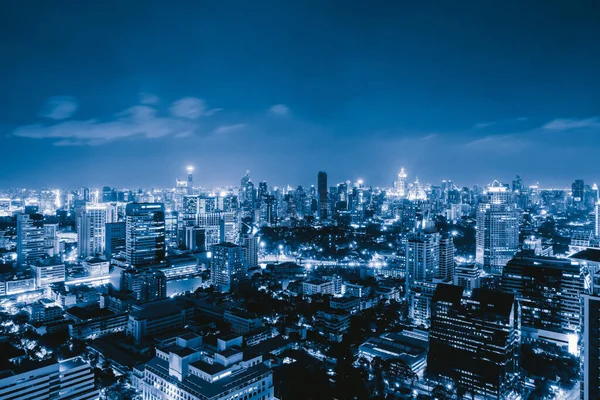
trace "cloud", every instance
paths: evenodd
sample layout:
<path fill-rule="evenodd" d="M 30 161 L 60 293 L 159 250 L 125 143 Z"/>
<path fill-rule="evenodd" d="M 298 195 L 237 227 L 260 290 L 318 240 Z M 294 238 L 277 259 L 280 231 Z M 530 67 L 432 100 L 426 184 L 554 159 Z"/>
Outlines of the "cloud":
<path fill-rule="evenodd" d="M 66 96 L 59 96 L 51 98 L 47 101 L 39 115 L 43 117 L 56 120 L 60 120 L 68 118 L 72 116 L 78 108 L 78 104 L 75 98 Z"/>
<path fill-rule="evenodd" d="M 520 138 L 515 135 L 507 134 L 509 135 L 492 135 L 470 141 L 463 145 L 468 149 L 474 151 L 491 151 L 507 153 L 514 152 L 518 152 L 523 150 L 531 144 L 530 140 Z"/>
<path fill-rule="evenodd" d="M 269 108 L 268 113 L 272 115 L 285 116 L 289 115 L 290 111 L 288 107 L 286 105 L 282 104 L 276 104 Z"/>
<path fill-rule="evenodd" d="M 233 131 L 238 130 L 245 127 L 246 125 L 247 124 L 239 123 L 241 124 L 225 125 L 224 125 L 217 127 L 214 131 L 215 134 L 221 134 Z"/>
<path fill-rule="evenodd" d="M 487 123 L 478 123 L 474 125 L 474 128 L 477 129 L 482 129 L 491 126 L 495 124 L 495 122 L 489 122 Z"/>
<path fill-rule="evenodd" d="M 146 105 L 137 105 L 116 114 L 114 120 L 104 121 L 96 119 L 63 121 L 53 124 L 36 124 L 20 127 L 11 133 L 15 136 L 36 139 L 55 139 L 54 145 L 60 146 L 98 145 L 119 139 L 138 136 L 149 138 L 159 138 L 168 136 L 179 137 L 188 136 L 199 130 L 199 122 L 185 118 L 179 118 L 168 116 L 158 116 L 156 109 Z"/>
<path fill-rule="evenodd" d="M 542 126 L 543 129 L 552 130 L 562 131 L 574 129 L 587 128 L 600 128 L 600 117 L 590 117 L 592 118 L 578 119 L 556 119 L 549 122 Z"/>
<path fill-rule="evenodd" d="M 419 138 L 419 140 L 424 141 L 428 141 L 437 138 L 438 135 L 435 133 L 433 133 Z"/>
<path fill-rule="evenodd" d="M 155 105 L 159 103 L 160 102 L 160 98 L 152 93 L 142 92 L 143 93 L 139 93 L 140 103 L 146 105 Z"/>
<path fill-rule="evenodd" d="M 205 113 L 206 109 L 206 104 L 204 100 L 198 98 L 192 97 L 186 97 L 173 102 L 170 108 L 170 111 L 173 116 L 183 118 L 195 120 L 206 114 Z"/>

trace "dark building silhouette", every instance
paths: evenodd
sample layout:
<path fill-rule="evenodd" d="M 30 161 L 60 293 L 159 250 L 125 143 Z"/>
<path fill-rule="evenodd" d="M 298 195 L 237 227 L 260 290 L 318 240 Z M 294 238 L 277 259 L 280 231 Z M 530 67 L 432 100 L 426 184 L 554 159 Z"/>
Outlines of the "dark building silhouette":
<path fill-rule="evenodd" d="M 462 296 L 464 288 L 452 285 L 439 284 L 433 296 L 431 308 L 431 322 L 429 338 L 429 351 L 427 359 L 427 374 L 435 379 L 453 384 L 458 390 L 492 399 L 504 399 L 514 389 L 517 382 L 519 338 L 518 329 L 518 312 L 514 296 L 486 289 L 474 289 L 470 298 Z"/>
<path fill-rule="evenodd" d="M 319 170 L 318 175 L 318 201 L 319 217 L 322 219 L 327 219 L 328 215 L 328 204 L 327 181 L 327 173 Z"/>
<path fill-rule="evenodd" d="M 118 253 L 126 251 L 126 222 L 116 222 L 114 223 L 107 223 L 105 231 L 106 238 L 105 239 L 105 255 L 109 260 Z"/>
<path fill-rule="evenodd" d="M 163 203 L 132 203 L 126 205 L 126 259 L 129 264 L 136 267 L 156 264 L 162 262 L 165 258 L 165 212 Z"/>

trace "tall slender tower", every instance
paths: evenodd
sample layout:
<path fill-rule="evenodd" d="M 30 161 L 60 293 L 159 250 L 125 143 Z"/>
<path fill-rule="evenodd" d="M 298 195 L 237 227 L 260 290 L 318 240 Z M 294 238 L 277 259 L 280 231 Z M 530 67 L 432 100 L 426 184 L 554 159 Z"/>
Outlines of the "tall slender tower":
<path fill-rule="evenodd" d="M 193 193 L 193 170 L 194 170 L 193 166 L 188 166 L 187 169 L 188 174 L 187 179 L 187 193 L 188 195 L 192 195 Z"/>
<path fill-rule="evenodd" d="M 399 174 L 398 175 L 398 179 L 396 183 L 396 194 L 401 197 L 405 197 L 407 195 L 406 186 L 407 175 L 403 167 L 401 170 Z"/>
<path fill-rule="evenodd" d="M 319 215 L 320 219 L 327 219 L 328 215 L 328 204 L 327 197 L 328 199 L 327 186 L 327 173 L 323 171 L 318 171 L 318 187 Z"/>
<path fill-rule="evenodd" d="M 600 192 L 597 185 L 598 184 L 594 184 L 592 189 L 597 192 L 596 193 L 595 212 L 595 236 L 598 237 L 600 236 L 600 226 L 599 209 L 600 203 L 599 205 L 600 199 Z"/>

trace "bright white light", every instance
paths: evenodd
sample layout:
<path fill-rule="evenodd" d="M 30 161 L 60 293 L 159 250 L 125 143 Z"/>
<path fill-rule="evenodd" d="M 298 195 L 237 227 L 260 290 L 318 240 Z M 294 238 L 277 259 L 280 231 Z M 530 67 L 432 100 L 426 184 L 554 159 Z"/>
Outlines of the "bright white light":
<path fill-rule="evenodd" d="M 188 166 L 187 168 L 187 172 L 190 174 L 193 172 L 194 168 L 193 166 Z"/>

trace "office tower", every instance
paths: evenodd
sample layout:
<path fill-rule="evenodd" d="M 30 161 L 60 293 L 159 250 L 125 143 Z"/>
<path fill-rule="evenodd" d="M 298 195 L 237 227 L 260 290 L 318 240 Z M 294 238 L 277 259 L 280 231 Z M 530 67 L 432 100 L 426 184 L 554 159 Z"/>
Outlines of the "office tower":
<path fill-rule="evenodd" d="M 523 182 L 520 176 L 518 175 L 517 175 L 515 180 L 513 180 L 512 185 L 512 189 L 513 193 L 518 194 L 522 194 L 524 187 Z"/>
<path fill-rule="evenodd" d="M 36 260 L 37 260 L 45 255 L 45 243 L 43 223 L 43 216 L 40 214 L 19 214 L 17 217 L 17 263 L 20 265 L 24 265 Z"/>
<path fill-rule="evenodd" d="M 483 289 L 474 289 L 470 298 L 462 296 L 464 289 L 453 285 L 439 284 L 436 289 L 432 300 L 431 323 L 429 334 L 429 350 L 427 358 L 427 375 L 439 382 L 446 382 L 461 391 L 489 399 L 506 399 L 516 387 L 518 380 L 517 358 L 519 349 L 518 314 L 517 305 L 512 295 Z"/>
<path fill-rule="evenodd" d="M 81 258 L 88 258 L 91 254 L 91 245 L 92 237 L 91 216 L 84 211 L 77 219 L 77 234 L 78 256 Z"/>
<path fill-rule="evenodd" d="M 9 370 L 9 376 L 0 378 L 0 398 L 8 400 L 49 399 L 67 399 L 90 400 L 99 398 L 99 391 L 95 388 L 93 368 L 80 357 L 70 358 L 56 363 L 18 374 Z"/>
<path fill-rule="evenodd" d="M 101 201 L 103 203 L 116 202 L 117 200 L 117 194 L 116 190 L 110 187 L 106 186 L 102 188 Z"/>
<path fill-rule="evenodd" d="M 126 222 L 114 222 L 112 223 L 107 223 L 105 229 L 105 255 L 108 260 L 120 253 L 125 253 L 126 249 Z"/>
<path fill-rule="evenodd" d="M 454 258 L 455 248 L 453 239 L 450 235 L 449 237 L 440 238 L 439 245 L 439 271 L 438 276 L 442 281 L 447 282 L 452 282 L 454 278 L 454 273 L 455 265 Z"/>
<path fill-rule="evenodd" d="M 250 233 L 243 236 L 242 241 L 242 245 L 244 253 L 244 259 L 248 270 L 258 267 L 258 255 L 260 238 Z"/>
<path fill-rule="evenodd" d="M 136 267 L 155 264 L 162 262 L 165 257 L 165 218 L 164 205 L 161 203 L 131 203 L 126 205 L 126 259 L 129 264 Z"/>
<path fill-rule="evenodd" d="M 259 203 L 261 203 L 263 200 L 264 202 L 264 197 L 268 195 L 268 186 L 266 181 L 263 181 L 259 183 L 258 190 L 257 198 Z"/>
<path fill-rule="evenodd" d="M 408 292 L 409 302 L 409 317 L 415 325 L 420 326 L 428 327 L 430 323 L 431 311 L 431 303 L 437 284 L 431 282 L 417 281 L 410 285 L 410 291 Z"/>
<path fill-rule="evenodd" d="M 467 291 L 472 291 L 472 290 L 480 287 L 480 281 L 481 271 L 477 264 L 471 263 L 464 263 L 456 265 L 453 282 L 454 282 L 454 285 L 462 287 Z"/>
<path fill-rule="evenodd" d="M 509 261 L 504 268 L 502 276 L 502 290 L 512 295 L 519 301 L 521 308 L 521 324 L 523 337 L 550 342 L 565 347 L 573 354 L 577 354 L 577 342 L 580 331 L 580 297 L 584 292 L 584 278 L 577 263 L 567 259 L 536 256 L 519 253 L 516 257 Z"/>
<path fill-rule="evenodd" d="M 594 400 L 600 398 L 600 335 L 597 333 L 600 332 L 600 297 L 593 295 L 582 295 L 582 312 L 583 316 L 582 321 L 583 326 L 582 345 L 583 368 L 582 372 L 581 389 L 581 400 Z"/>
<path fill-rule="evenodd" d="M 409 234 L 407 242 L 406 253 L 406 281 L 408 290 L 414 282 L 422 281 L 425 282 L 431 282 L 438 274 L 440 262 L 440 234 L 436 233 L 430 233 L 419 232 Z"/>
<path fill-rule="evenodd" d="M 184 243 L 185 249 L 190 250 L 193 252 L 202 252 L 206 251 L 206 230 L 203 228 L 188 226 L 182 228 L 184 231 Z"/>
<path fill-rule="evenodd" d="M 318 198 L 319 216 L 321 220 L 327 219 L 328 215 L 327 210 L 328 212 L 327 179 L 327 173 L 319 170 L 318 175 Z"/>
<path fill-rule="evenodd" d="M 193 170 L 194 170 L 193 166 L 188 166 L 187 169 L 187 174 L 188 172 L 187 179 L 187 194 L 189 195 L 193 195 L 194 190 L 193 189 Z"/>
<path fill-rule="evenodd" d="M 88 204 L 85 208 L 78 220 L 78 242 L 82 244 L 78 247 L 79 251 L 79 256 L 83 258 L 100 254 L 104 254 L 105 250 L 105 243 L 107 216 L 107 209 L 104 205 Z"/>
<path fill-rule="evenodd" d="M 59 228 L 59 224 L 43 224 L 44 234 L 44 246 L 46 254 L 53 256 L 60 254 L 60 243 L 58 235 Z"/>
<path fill-rule="evenodd" d="M 584 180 L 575 180 L 572 185 L 572 196 L 574 205 L 576 209 L 580 210 L 585 207 L 585 192 L 584 194 L 585 189 Z"/>
<path fill-rule="evenodd" d="M 155 357 L 141 367 L 142 371 L 140 376 L 143 399 L 188 400 L 226 400 L 230 399 L 249 400 L 274 400 L 273 371 L 263 362 L 262 355 L 251 355 L 241 350 L 242 336 L 227 340 L 217 338 L 215 350 L 204 349 L 202 345 L 202 337 L 193 334 L 175 338 L 174 345 L 157 348 Z"/>
<path fill-rule="evenodd" d="M 165 216 L 165 233 L 166 245 L 168 248 L 173 247 L 178 247 L 178 230 L 179 224 L 178 220 L 179 212 L 171 210 L 167 210 Z"/>
<path fill-rule="evenodd" d="M 164 273 L 158 269 L 138 268 L 130 268 L 122 272 L 121 281 L 121 289 L 131 291 L 135 294 L 135 298 L 143 302 L 147 302 L 154 301 L 166 298 L 166 291 L 167 279 Z"/>
<path fill-rule="evenodd" d="M 235 290 L 239 283 L 246 278 L 247 272 L 247 267 L 244 261 L 243 247 L 230 243 L 221 243 L 212 246 L 211 275 L 212 283 L 216 290 L 222 292 L 229 292 Z"/>
<path fill-rule="evenodd" d="M 395 190 L 396 195 L 400 197 L 406 197 L 407 193 L 407 187 L 406 183 L 407 179 L 407 175 L 403 167 L 401 170 L 398 175 L 398 178 L 396 182 L 394 182 Z"/>
<path fill-rule="evenodd" d="M 506 186 L 495 180 L 487 188 L 483 195 L 477 211 L 476 250 L 476 262 L 482 268 L 494 274 L 501 274 L 503 266 L 518 252 L 519 238 L 519 226 L 521 214 L 513 201 L 512 194 Z"/>
<path fill-rule="evenodd" d="M 80 199 L 84 201 L 85 202 L 89 202 L 90 200 L 90 189 L 88 188 L 82 188 L 80 192 Z"/>

